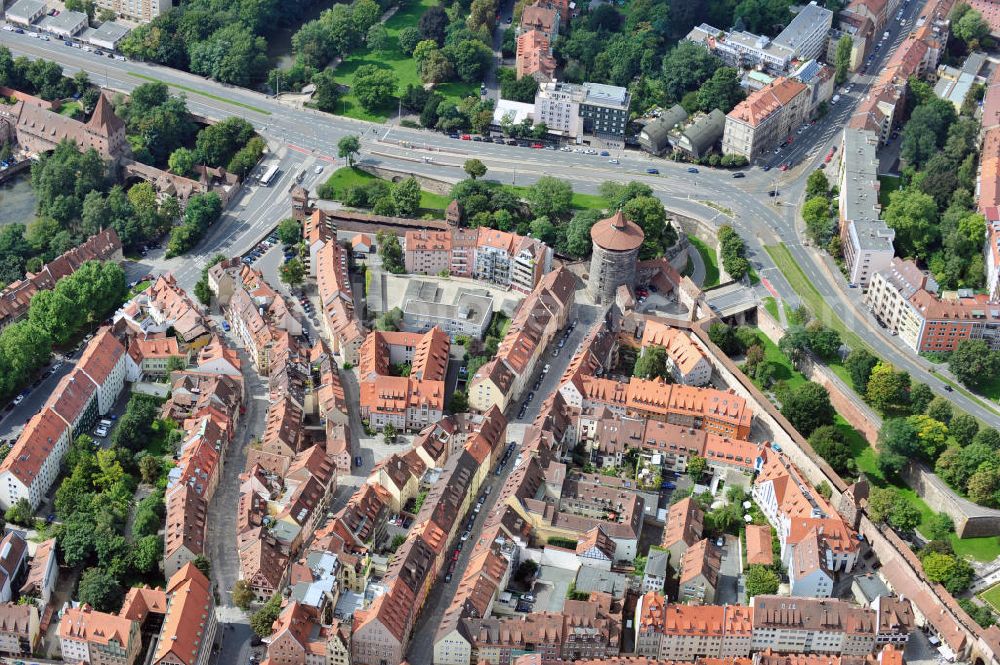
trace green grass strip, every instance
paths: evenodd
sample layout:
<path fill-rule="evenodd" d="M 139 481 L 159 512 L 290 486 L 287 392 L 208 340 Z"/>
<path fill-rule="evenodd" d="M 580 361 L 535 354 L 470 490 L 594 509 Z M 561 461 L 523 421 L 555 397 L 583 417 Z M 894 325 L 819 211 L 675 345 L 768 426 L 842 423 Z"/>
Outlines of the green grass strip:
<path fill-rule="evenodd" d="M 780 322 L 780 318 L 777 303 L 774 297 L 768 296 L 763 299 L 763 303 L 766 311 L 777 321 Z"/>
<path fill-rule="evenodd" d="M 134 72 L 129 72 L 132 76 L 153 82 L 160 82 L 170 87 L 225 103 L 257 112 L 264 115 L 272 115 L 269 111 L 251 105 L 226 98 L 192 88 L 184 85 L 166 82 L 154 77 Z"/>
<path fill-rule="evenodd" d="M 847 327 L 833 309 L 821 295 L 792 257 L 784 242 L 777 245 L 764 246 L 765 250 L 774 262 L 815 318 L 839 333 L 843 341 L 852 349 L 865 348 L 871 350 L 860 337 Z"/>
<path fill-rule="evenodd" d="M 709 247 L 702 241 L 693 235 L 689 235 L 689 241 L 696 249 L 701 256 L 705 267 L 705 281 L 701 288 L 710 288 L 719 284 L 719 272 L 717 255 L 714 249 Z"/>

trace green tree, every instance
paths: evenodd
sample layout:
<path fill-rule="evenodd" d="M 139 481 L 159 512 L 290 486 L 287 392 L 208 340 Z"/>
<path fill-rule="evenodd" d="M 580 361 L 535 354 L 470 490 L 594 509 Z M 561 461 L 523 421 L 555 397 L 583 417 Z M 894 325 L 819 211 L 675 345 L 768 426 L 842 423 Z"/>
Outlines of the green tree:
<path fill-rule="evenodd" d="M 292 258 L 281 265 L 280 276 L 281 280 L 293 287 L 303 284 L 305 273 L 305 268 L 301 260 L 297 258 Z"/>
<path fill-rule="evenodd" d="M 771 567 L 755 564 L 747 567 L 745 578 L 745 588 L 747 596 L 747 601 L 758 595 L 771 595 L 777 593 L 780 583 L 780 579 Z"/>
<path fill-rule="evenodd" d="M 710 79 L 703 84 L 697 93 L 697 99 L 700 109 L 705 112 L 710 112 L 715 108 L 727 113 L 745 98 L 746 94 L 740 84 L 740 78 L 737 70 L 730 67 L 721 67 L 715 71 Z"/>
<path fill-rule="evenodd" d="M 782 403 L 781 412 L 798 431 L 804 436 L 808 436 L 817 428 L 824 425 L 832 425 L 835 413 L 829 398 L 829 394 L 823 386 L 813 382 L 808 382 L 787 395 Z"/>
<path fill-rule="evenodd" d="M 959 15 L 957 21 L 953 16 L 952 34 L 958 39 L 965 43 L 967 50 L 973 50 L 979 48 L 982 42 L 990 33 L 990 26 L 983 18 L 980 12 L 966 5 L 967 11 L 959 12 L 959 7 L 955 8 L 954 13 Z"/>
<path fill-rule="evenodd" d="M 874 487 L 870 489 L 867 510 L 869 516 L 875 523 L 887 523 L 893 511 L 902 500 L 897 489 L 893 487 Z"/>
<path fill-rule="evenodd" d="M 974 576 L 974 570 L 970 564 L 963 559 L 950 555 L 934 552 L 930 552 L 923 557 L 921 561 L 926 575 L 929 580 L 942 583 L 950 593 L 955 594 L 965 591 L 971 583 Z"/>
<path fill-rule="evenodd" d="M 939 233 L 937 207 L 933 198 L 925 193 L 906 190 L 896 190 L 890 194 L 890 201 L 883 214 L 886 223 L 896 231 L 896 241 L 901 255 L 925 258 L 929 256 L 930 250 L 939 240 Z"/>
<path fill-rule="evenodd" d="M 145 455 L 140 460 L 139 466 L 140 474 L 143 482 L 149 484 L 154 484 L 159 477 L 161 468 L 161 462 L 155 457 L 151 455 Z"/>
<path fill-rule="evenodd" d="M 252 125 L 244 119 L 239 117 L 230 117 L 211 126 L 210 125 L 199 132 L 196 141 L 197 160 L 210 166 L 226 166 L 237 151 L 245 145 L 256 133 Z"/>
<path fill-rule="evenodd" d="M 449 402 L 448 410 L 453 414 L 467 412 L 469 407 L 468 398 L 464 390 L 455 390 Z"/>
<path fill-rule="evenodd" d="M 633 376 L 645 379 L 668 378 L 670 375 L 667 365 L 667 358 L 665 349 L 660 346 L 652 345 L 643 348 L 642 352 L 635 364 Z"/>
<path fill-rule="evenodd" d="M 211 304 L 212 292 L 207 277 L 201 279 L 195 283 L 194 294 L 200 303 L 207 306 Z"/>
<path fill-rule="evenodd" d="M 861 348 L 850 351 L 844 362 L 844 365 L 850 375 L 853 388 L 860 394 L 866 395 L 869 378 L 873 370 L 878 363 L 878 359 L 866 349 Z"/>
<path fill-rule="evenodd" d="M 313 75 L 311 81 L 316 87 L 312 100 L 318 110 L 330 113 L 335 112 L 341 97 L 340 85 L 335 78 L 335 74 L 333 70 L 324 69 Z"/>
<path fill-rule="evenodd" d="M 1000 371 L 1000 352 L 992 351 L 984 340 L 965 339 L 958 342 L 954 350 L 949 357 L 949 370 L 964 384 L 973 388 L 978 388 L 995 377 Z"/>
<path fill-rule="evenodd" d="M 360 137 L 355 135 L 349 135 L 341 138 L 338 142 L 338 157 L 347 159 L 349 165 L 353 168 L 355 160 L 360 151 Z"/>
<path fill-rule="evenodd" d="M 402 248 L 397 235 L 390 233 L 381 231 L 377 233 L 376 240 L 378 248 L 378 254 L 382 262 L 383 267 L 392 274 L 401 274 L 405 272 L 405 268 Z"/>
<path fill-rule="evenodd" d="M 118 609 L 124 597 L 123 591 L 117 580 L 105 571 L 92 566 L 83 572 L 78 585 L 76 597 L 81 603 L 86 603 L 98 611 L 107 612 L 112 612 Z"/>
<path fill-rule="evenodd" d="M 393 185 L 391 195 L 396 214 L 403 217 L 409 217 L 414 215 L 419 209 L 422 194 L 420 185 L 415 177 L 411 176 Z"/>
<path fill-rule="evenodd" d="M 465 172 L 470 178 L 474 180 L 486 174 L 487 168 L 481 160 L 473 158 L 465 161 L 463 165 L 463 168 Z"/>
<path fill-rule="evenodd" d="M 840 85 L 847 79 L 850 69 L 851 56 L 853 48 L 853 42 L 850 36 L 844 35 L 837 42 L 835 54 L 835 84 Z"/>
<path fill-rule="evenodd" d="M 420 31 L 416 28 L 411 26 L 401 29 L 397 35 L 397 40 L 401 51 L 408 56 L 412 56 L 416 45 L 420 42 L 421 38 Z"/>
<path fill-rule="evenodd" d="M 398 331 L 401 323 L 403 314 L 401 308 L 395 307 L 376 318 L 376 329 L 383 331 Z"/>
<path fill-rule="evenodd" d="M 208 578 L 210 578 L 211 564 L 209 559 L 203 555 L 197 555 L 193 561 L 192 564 Z"/>
<path fill-rule="evenodd" d="M 622 207 L 622 214 L 629 220 L 641 227 L 644 233 L 644 238 L 639 251 L 639 258 L 643 260 L 662 256 L 665 249 L 664 241 L 667 224 L 665 208 L 660 200 L 651 196 L 640 196 L 629 200 Z"/>
<path fill-rule="evenodd" d="M 662 67 L 664 91 L 668 102 L 679 102 L 686 93 L 698 89 L 705 81 L 709 80 L 722 65 L 721 61 L 700 45 L 684 40 L 679 43 L 664 57 Z M 600 50 L 600 43 L 596 46 Z"/>
<path fill-rule="evenodd" d="M 390 423 L 386 423 L 383 428 L 383 434 L 384 442 L 388 445 L 395 443 L 397 436 L 397 431 L 395 427 Z"/>
<path fill-rule="evenodd" d="M 33 526 L 34 522 L 34 517 L 32 507 L 29 501 L 25 498 L 21 498 L 5 512 L 4 518 L 7 523 L 12 523 L 24 526 Z"/>
<path fill-rule="evenodd" d="M 278 239 L 285 245 L 296 245 L 302 238 L 302 230 L 301 225 L 297 220 L 290 218 L 286 218 L 280 222 L 277 228 Z"/>
<path fill-rule="evenodd" d="M 921 413 L 925 411 L 933 400 L 934 396 L 932 390 L 925 384 L 919 383 L 911 388 L 909 399 L 911 408 L 914 413 Z"/>
<path fill-rule="evenodd" d="M 281 608 L 282 597 L 280 593 L 275 593 L 260 609 L 251 616 L 250 621 L 251 627 L 258 637 L 264 638 L 272 634 L 273 630 L 273 624 L 280 614 Z"/>
<path fill-rule="evenodd" d="M 809 176 L 807 180 L 806 195 L 807 199 L 818 197 L 829 198 L 830 186 L 828 178 L 823 170 L 815 170 Z"/>
<path fill-rule="evenodd" d="M 653 197 L 653 190 L 649 185 L 640 182 L 634 181 L 624 184 L 612 181 L 605 181 L 600 185 L 599 190 L 600 195 L 608 201 L 610 210 L 620 210 L 631 200 L 641 197 Z"/>
<path fill-rule="evenodd" d="M 255 80 L 262 78 L 266 72 L 268 64 L 266 39 L 256 35 L 247 27 L 237 21 L 216 31 L 206 40 L 193 43 L 189 48 L 190 70 L 194 73 L 213 78 L 221 82 L 245 87 Z"/>
<path fill-rule="evenodd" d="M 969 477 L 966 487 L 968 498 L 978 504 L 993 507 L 1000 505 L 1000 469 L 990 464 L 983 464 Z"/>
<path fill-rule="evenodd" d="M 446 47 L 445 51 L 448 58 L 454 65 L 455 71 L 460 79 L 467 83 L 476 83 L 480 81 L 493 58 L 493 52 L 488 46 L 478 39 L 467 39 L 453 46 Z"/>
<path fill-rule="evenodd" d="M 853 469 L 853 456 L 849 445 L 842 433 L 835 425 L 823 425 L 815 429 L 808 437 L 808 442 L 815 452 L 826 461 L 836 471 L 842 474 Z"/>
<path fill-rule="evenodd" d="M 699 482 L 707 467 L 707 461 L 702 457 L 693 454 L 688 460 L 687 467 L 687 473 L 696 483 Z"/>
<path fill-rule="evenodd" d="M 575 213 L 566 228 L 566 250 L 572 257 L 583 258 L 590 254 L 592 247 L 592 242 L 590 233 L 592 228 L 602 217 L 602 212 L 594 210 L 583 210 Z"/>
<path fill-rule="evenodd" d="M 536 183 L 529 187 L 526 196 L 531 206 L 533 212 L 536 216 L 559 217 L 570 210 L 573 192 L 571 185 L 567 182 L 551 176 L 542 176 Z"/>
<path fill-rule="evenodd" d="M 959 598 L 958 603 L 967 614 L 982 628 L 988 628 L 996 623 L 996 617 L 989 607 L 977 604 L 973 600 L 966 598 Z"/>
<path fill-rule="evenodd" d="M 916 457 L 920 452 L 918 432 L 912 423 L 906 419 L 898 418 L 891 418 L 884 421 L 878 436 L 878 464 L 883 473 L 890 474 L 899 474 L 909 459 Z"/>
<path fill-rule="evenodd" d="M 142 538 L 132 544 L 130 554 L 130 558 L 132 566 L 135 570 L 141 574 L 149 574 L 156 570 L 163 555 L 163 540 L 160 536 L 153 534 Z"/>
<path fill-rule="evenodd" d="M 355 72 L 351 90 L 365 110 L 372 112 L 386 105 L 397 93 L 398 79 L 393 71 L 379 68 L 376 64 L 359 66 Z"/>
<path fill-rule="evenodd" d="M 960 446 L 966 446 L 971 443 L 979 430 L 979 422 L 973 417 L 965 413 L 961 413 L 953 416 L 948 424 L 949 431 Z M 932 417 L 936 417 L 929 413 Z"/>
<path fill-rule="evenodd" d="M 184 147 L 180 147 L 171 152 L 168 162 L 169 170 L 177 175 L 186 177 L 191 174 L 196 163 L 196 156 L 194 151 Z"/>
<path fill-rule="evenodd" d="M 366 35 L 366 43 L 369 49 L 378 54 L 385 53 L 389 43 L 389 36 L 387 30 L 384 25 L 380 23 L 376 23 L 369 28 Z"/>
<path fill-rule="evenodd" d="M 933 540 L 946 540 L 950 534 L 954 532 L 954 523 L 951 517 L 944 513 L 936 513 L 928 518 L 926 528 L 926 536 Z"/>
<path fill-rule="evenodd" d="M 896 372 L 892 365 L 879 361 L 871 371 L 866 389 L 866 399 L 872 406 L 883 414 L 902 411 L 906 410 L 910 380 L 909 375 L 905 372 Z"/>
<path fill-rule="evenodd" d="M 232 601 L 236 606 L 245 612 L 249 610 L 256 596 L 253 591 L 245 580 L 237 580 L 232 591 Z"/>

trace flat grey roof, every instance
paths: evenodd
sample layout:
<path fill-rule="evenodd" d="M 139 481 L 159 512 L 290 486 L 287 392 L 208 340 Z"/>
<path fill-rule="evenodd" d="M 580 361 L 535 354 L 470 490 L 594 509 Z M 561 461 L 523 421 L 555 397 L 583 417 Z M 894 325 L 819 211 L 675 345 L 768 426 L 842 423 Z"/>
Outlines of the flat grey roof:
<path fill-rule="evenodd" d="M 129 27 L 110 21 L 106 21 L 99 28 L 87 30 L 86 39 L 91 40 L 98 40 L 104 42 L 116 43 L 127 35 L 130 31 Z"/>
<path fill-rule="evenodd" d="M 87 15 L 81 12 L 71 11 L 61 11 L 60 16 L 47 16 L 43 18 L 39 25 L 47 31 L 63 34 L 74 34 L 82 27 L 87 27 Z"/>
<path fill-rule="evenodd" d="M 629 94 L 626 88 L 622 87 L 596 83 L 585 82 L 583 86 L 586 91 L 586 96 L 585 103 L 603 106 L 613 106 L 627 109 L 629 105 Z"/>
<path fill-rule="evenodd" d="M 812 2 L 803 7 L 784 30 L 774 39 L 775 43 L 787 46 L 797 51 L 801 46 L 806 37 L 816 32 L 818 28 L 824 31 L 828 30 L 832 23 L 833 12 Z"/>
<path fill-rule="evenodd" d="M 894 231 L 879 219 L 877 137 L 872 131 L 845 128 L 843 134 L 843 145 L 844 175 L 840 183 L 844 204 L 843 216 L 846 221 L 854 223 L 855 233 L 862 248 L 871 251 L 892 251 L 893 245 Z"/>
<path fill-rule="evenodd" d="M 45 9 L 46 3 L 41 0 L 20 0 L 6 10 L 5 15 L 8 18 L 14 18 L 26 22 L 32 19 Z"/>
<path fill-rule="evenodd" d="M 877 574 L 873 573 L 854 577 L 854 582 L 858 587 L 862 595 L 870 602 L 879 597 L 892 595 L 890 591 L 886 585 Z"/>

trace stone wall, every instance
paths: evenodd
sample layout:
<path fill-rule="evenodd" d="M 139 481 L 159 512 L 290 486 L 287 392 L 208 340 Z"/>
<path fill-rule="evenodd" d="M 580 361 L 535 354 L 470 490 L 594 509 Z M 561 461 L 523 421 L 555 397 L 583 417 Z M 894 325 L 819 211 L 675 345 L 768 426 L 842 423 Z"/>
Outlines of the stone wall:
<path fill-rule="evenodd" d="M 388 181 L 398 181 L 413 176 L 418 182 L 422 189 L 438 194 L 445 195 L 449 194 L 452 188 L 453 182 L 433 178 L 399 169 L 394 169 L 368 164 L 358 164 L 357 168 Z"/>
<path fill-rule="evenodd" d="M 928 468 L 919 462 L 911 461 L 904 470 L 903 476 L 907 484 L 917 492 L 933 510 L 948 514 L 955 523 L 956 534 L 961 538 L 992 536 L 1000 534 L 1000 511 L 980 506 L 959 496 Z"/>

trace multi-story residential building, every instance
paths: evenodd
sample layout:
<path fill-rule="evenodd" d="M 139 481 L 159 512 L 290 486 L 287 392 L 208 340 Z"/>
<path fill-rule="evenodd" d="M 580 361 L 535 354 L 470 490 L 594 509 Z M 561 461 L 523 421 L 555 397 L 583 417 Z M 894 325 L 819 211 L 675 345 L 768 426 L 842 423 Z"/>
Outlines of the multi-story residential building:
<path fill-rule="evenodd" d="M 171 359 L 177 359 L 186 367 L 189 354 L 181 351 L 176 337 L 155 337 L 141 338 L 137 336 L 129 340 L 126 358 L 126 376 L 129 381 L 139 381 L 146 377 L 154 379 L 164 379 L 167 375 Z"/>
<path fill-rule="evenodd" d="M 59 626 L 60 647 L 63 659 L 67 662 L 84 663 L 91 665 L 134 665 L 142 651 L 142 640 L 139 623 L 116 615 L 95 611 L 87 605 L 78 607 L 69 607 L 63 613 Z"/>
<path fill-rule="evenodd" d="M 678 573 L 678 581 L 679 597 L 690 604 L 710 604 L 714 601 L 716 590 L 718 586 L 721 561 L 720 553 L 709 539 L 704 538 L 688 548 L 681 557 Z"/>
<path fill-rule="evenodd" d="M 272 665 L 350 665 L 350 630 L 348 626 L 335 619 L 331 625 L 324 625 L 318 612 L 313 608 L 298 602 L 292 601 L 286 604 L 274 625 L 274 631 L 267 644 L 267 664 Z"/>
<path fill-rule="evenodd" d="M 922 314 L 910 300 L 918 290 L 937 291 L 937 284 L 930 276 L 921 271 L 913 261 L 892 258 L 888 266 L 874 273 L 865 296 L 865 301 L 876 318 L 885 324 L 887 328 L 898 333 L 901 339 L 912 349 L 918 349 L 923 330 L 924 318 Z"/>
<path fill-rule="evenodd" d="M 623 138 L 629 117 L 630 95 L 625 88 L 594 83 L 572 84 L 553 81 L 541 84 L 536 94 L 534 118 L 537 123 L 545 123 L 549 130 L 570 138 L 579 139 L 584 135 L 591 135 L 604 139 L 619 140 Z"/>
<path fill-rule="evenodd" d="M 929 351 L 945 352 L 953 350 L 958 343 L 965 339 L 978 339 L 986 341 L 994 350 L 1000 348 L 1000 303 L 983 294 L 977 295 L 964 291 L 937 294 L 937 285 L 931 277 L 923 273 L 912 261 L 893 259 L 890 267 L 877 273 L 866 296 L 866 301 L 874 315 L 916 352 Z"/>
<path fill-rule="evenodd" d="M 807 86 L 790 78 L 779 77 L 772 83 L 753 93 L 734 108 L 727 116 L 722 146 L 724 154 L 739 154 L 752 161 L 773 148 L 796 130 L 807 118 L 810 106 L 810 97 Z"/>
<path fill-rule="evenodd" d="M 643 330 L 642 345 L 644 352 L 650 346 L 658 346 L 665 349 L 668 367 L 677 383 L 693 386 L 703 386 L 711 380 L 712 367 L 704 351 L 689 336 L 678 329 L 654 320 L 648 320 Z"/>
<path fill-rule="evenodd" d="M 691 497 L 687 497 L 670 506 L 660 545 L 668 552 L 676 570 L 679 566 L 687 549 L 700 541 L 703 533 L 704 514 L 700 507 Z"/>
<path fill-rule="evenodd" d="M 767 525 L 748 524 L 745 528 L 746 552 L 747 565 L 760 565 L 771 566 L 774 562 L 774 556 L 772 544 L 772 529 Z"/>
<path fill-rule="evenodd" d="M 450 344 L 449 337 L 438 327 L 422 335 L 416 333 L 375 331 L 369 334 L 361 348 L 359 365 L 360 381 L 360 406 L 362 418 L 367 418 L 372 428 L 381 429 L 390 423 L 399 430 L 421 429 L 439 420 L 444 409 L 445 377 L 447 372 Z M 410 365 L 408 376 L 393 376 L 393 367 L 400 367 Z"/>
<path fill-rule="evenodd" d="M 904 648 L 910 634 L 916 626 L 916 622 L 912 606 L 908 599 L 887 594 L 872 600 L 869 606 L 876 611 L 877 620 L 876 645 L 883 645 L 889 644 Z"/>
<path fill-rule="evenodd" d="M 126 379 L 126 355 L 125 348 L 111 332 L 108 326 L 99 330 L 83 351 L 75 370 L 91 380 L 97 388 L 98 415 L 106 415 L 113 406 L 122 390 Z"/>
<path fill-rule="evenodd" d="M 471 407 L 484 413 L 495 405 L 504 410 L 511 401 L 519 395 L 532 375 L 540 356 L 558 332 L 566 323 L 575 298 L 576 277 L 564 268 L 558 268 L 544 276 L 532 293 L 521 302 L 499 347 L 496 357 L 478 370 L 470 381 L 469 400 Z"/>
<path fill-rule="evenodd" d="M 982 125 L 984 129 L 980 162 L 977 184 L 978 210 L 985 216 L 987 225 L 984 249 L 984 262 L 986 269 L 986 286 L 989 296 L 994 300 L 1000 300 L 1000 70 L 995 70 L 988 83 L 982 106 Z"/>
<path fill-rule="evenodd" d="M 39 609 L 44 611 L 55 588 L 59 573 L 56 552 L 56 538 L 51 538 L 36 545 L 35 552 L 29 565 L 27 577 L 19 590 L 22 597 L 26 596 L 34 598 Z"/>
<path fill-rule="evenodd" d="M 488 290 L 460 288 L 451 304 L 440 302 L 441 289 L 431 282 L 424 282 L 417 280 L 409 280 L 402 304 L 403 315 L 402 328 L 408 332 L 425 333 L 436 327 L 444 331 L 453 340 L 458 336 L 466 336 L 476 339 L 482 339 L 489 328 L 493 311 L 493 299 Z"/>
<path fill-rule="evenodd" d="M 146 23 L 163 14 L 173 7 L 173 0 L 98 0 L 97 6 L 102 9 L 108 9 L 118 16 L 142 23 Z"/>
<path fill-rule="evenodd" d="M 812 488 L 794 465 L 771 447 L 765 446 L 761 451 L 757 465 L 758 475 L 752 489 L 754 499 L 776 531 L 781 547 L 781 558 L 786 567 L 790 567 L 796 547 L 815 531 L 819 533 L 820 545 L 818 552 L 821 566 L 829 576 L 838 571 L 849 572 L 855 567 L 859 553 L 857 535 L 844 521 L 831 504 Z"/>
<path fill-rule="evenodd" d="M 519 26 L 519 34 L 536 31 L 546 38 L 551 44 L 559 35 L 561 16 L 559 11 L 545 6 L 540 2 L 536 2 L 523 8 Z"/>
<path fill-rule="evenodd" d="M 317 283 L 321 306 L 320 314 L 327 337 L 330 341 L 332 352 L 344 362 L 358 363 L 358 353 L 365 338 L 365 329 L 355 314 L 353 296 L 348 271 L 348 258 L 344 249 L 337 242 L 327 242 L 317 251 L 315 260 Z"/>
<path fill-rule="evenodd" d="M 862 287 L 867 287 L 874 274 L 888 267 L 893 258 L 895 231 L 887 226 L 879 217 L 880 212 L 877 147 L 878 139 L 876 134 L 868 130 L 844 128 L 841 146 L 839 185 L 839 213 L 841 245 L 848 272 L 849 281 Z"/>
<path fill-rule="evenodd" d="M 120 262 L 123 258 L 121 241 L 114 229 L 110 227 L 91 237 L 80 245 L 69 250 L 50 262 L 42 266 L 37 272 L 27 274 L 24 279 L 15 281 L 6 286 L 0 293 L 0 330 L 21 319 L 27 315 L 31 299 L 36 292 L 43 290 L 51 290 L 60 279 L 73 273 L 89 260 Z"/>
<path fill-rule="evenodd" d="M 730 67 L 762 67 L 770 71 L 779 73 L 787 71 L 794 56 L 794 50 L 767 37 L 739 30 L 727 31 L 703 23 L 691 30 L 685 39 L 702 45 L 719 57 Z"/>
<path fill-rule="evenodd" d="M 46 402 L 46 406 L 58 415 L 70 429 L 70 437 L 73 441 L 77 436 L 90 430 L 95 423 L 98 417 L 97 386 L 89 378 L 78 372 L 72 371 L 60 380 Z"/>
<path fill-rule="evenodd" d="M 38 644 L 40 632 L 38 608 L 33 604 L 23 605 L 8 602 L 0 605 L 0 653 L 10 656 L 17 656 L 30 657 Z"/>
<path fill-rule="evenodd" d="M 21 499 L 28 500 L 33 509 L 37 508 L 58 476 L 61 460 L 69 447 L 71 430 L 61 418 L 49 407 L 45 407 L 28 421 L 13 447 L 0 466 L 0 508 L 7 510 Z"/>
<path fill-rule="evenodd" d="M 863 656 L 872 652 L 876 645 L 877 616 L 874 610 L 840 600 L 758 595 L 750 599 L 753 627 L 752 647 L 756 650 L 771 649 L 778 652 L 799 653 L 827 653 L 851 656 Z"/>
<path fill-rule="evenodd" d="M 143 336 L 165 333 L 171 329 L 180 342 L 187 348 L 197 348 L 209 342 L 211 336 L 207 323 L 198 308 L 185 291 L 178 286 L 173 275 L 168 273 L 158 277 L 146 290 L 138 294 L 120 308 L 114 315 L 114 327 L 116 331 L 123 329 L 129 335 Z"/>
<path fill-rule="evenodd" d="M 13 600 L 13 595 L 19 588 L 23 580 L 27 565 L 27 543 L 17 531 L 9 531 L 0 542 L 0 603 L 5 603 Z"/>
<path fill-rule="evenodd" d="M 752 610 L 748 607 L 737 605 L 720 606 L 668 604 L 662 593 L 649 591 L 640 596 L 635 608 L 635 652 L 639 656 L 667 661 L 691 662 L 698 658 L 737 658 L 749 655 L 752 641 Z"/>
<path fill-rule="evenodd" d="M 533 29 L 518 35 L 516 43 L 516 75 L 518 79 L 530 75 L 540 82 L 547 82 L 553 79 L 558 64 L 552 53 L 551 41 L 545 34 L 538 30 Z"/>
<path fill-rule="evenodd" d="M 807 114 L 812 115 L 818 111 L 820 104 L 827 102 L 833 97 L 835 86 L 835 69 L 814 59 L 803 63 L 791 73 L 792 78 L 806 85 L 809 92 L 810 102 Z"/>
<path fill-rule="evenodd" d="M 800 61 L 805 61 L 817 58 L 826 53 L 826 46 L 829 32 L 832 26 L 833 12 L 826 8 L 818 5 L 815 0 L 803 6 L 791 21 L 774 40 L 775 44 L 786 47 L 792 51 L 793 58 Z"/>
<path fill-rule="evenodd" d="M 652 546 L 649 550 L 647 560 L 647 564 L 643 576 L 642 591 L 647 592 L 652 591 L 658 593 L 663 593 L 667 579 L 667 570 L 670 553 L 666 550 L 660 547 Z"/>
<path fill-rule="evenodd" d="M 795 547 L 788 570 L 792 596 L 815 598 L 830 598 L 833 591 L 834 575 L 828 571 L 825 564 L 826 554 L 823 550 L 827 543 L 821 539 L 818 527 L 813 527 L 808 533 Z"/>
<path fill-rule="evenodd" d="M 167 602 L 165 614 L 150 665 L 206 665 L 210 659 L 215 642 L 217 623 L 214 599 L 211 582 L 191 562 L 169 577 L 165 590 Z"/>

